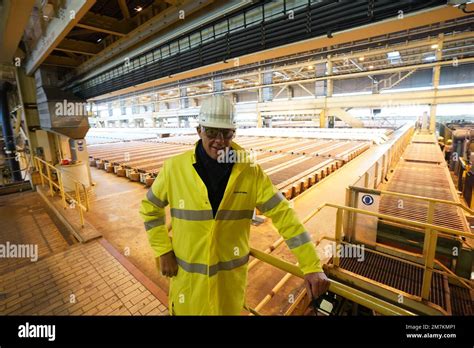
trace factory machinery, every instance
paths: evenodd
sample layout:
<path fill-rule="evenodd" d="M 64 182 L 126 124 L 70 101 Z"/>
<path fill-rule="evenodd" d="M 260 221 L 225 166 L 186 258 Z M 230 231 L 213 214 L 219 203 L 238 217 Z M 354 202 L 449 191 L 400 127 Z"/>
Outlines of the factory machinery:
<path fill-rule="evenodd" d="M 462 120 L 459 120 L 439 125 L 439 132 L 440 136 L 438 140 L 441 148 L 442 148 L 447 162 L 450 169 L 453 173 L 455 183 L 457 190 L 461 192 L 466 202 L 470 208 L 474 208 L 473 190 L 474 186 L 474 174 L 472 170 L 472 164 L 474 160 L 473 154 L 474 148 L 474 123 Z"/>
<path fill-rule="evenodd" d="M 293 198 L 369 148 L 371 143 L 364 141 L 356 141 L 346 140 L 286 138 L 276 137 L 258 137 L 245 136 L 236 138 L 236 143 L 244 147 L 256 162 L 260 164 L 269 176 L 275 186 L 283 192 L 288 199 Z M 106 171 L 128 178 L 133 181 L 139 181 L 150 186 L 166 159 L 193 148 L 196 138 L 192 137 L 180 137 L 176 140 L 169 141 L 151 140 L 89 146 L 90 164 Z"/>
<path fill-rule="evenodd" d="M 442 154 L 434 135 L 416 134 L 408 145 L 396 167 L 390 170 L 378 188 L 352 186 L 348 188 L 347 207 L 337 207 L 337 219 L 334 243 L 338 246 L 344 247 L 345 255 L 333 255 L 324 267 L 332 279 L 351 285 L 370 294 L 418 314 L 437 315 L 473 315 L 473 284 L 471 278 L 473 259 L 473 240 L 466 216 L 472 216 L 474 212 L 461 203 L 458 197 Z M 333 294 L 328 296 L 334 310 L 340 310 L 340 297 Z M 363 261 L 357 257 L 362 247 L 364 251 Z"/>

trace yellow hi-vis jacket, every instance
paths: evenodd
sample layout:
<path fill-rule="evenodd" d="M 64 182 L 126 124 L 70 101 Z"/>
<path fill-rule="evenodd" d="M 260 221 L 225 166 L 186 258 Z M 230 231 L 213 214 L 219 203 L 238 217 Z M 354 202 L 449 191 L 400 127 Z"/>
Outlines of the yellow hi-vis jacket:
<path fill-rule="evenodd" d="M 261 212 L 270 218 L 296 257 L 304 274 L 323 271 L 314 246 L 308 233 L 298 219 L 285 198 L 273 185 L 260 166 L 248 161 L 242 161 L 234 164 L 222 201 L 214 218 L 206 187 L 193 165 L 196 161 L 195 151 L 191 150 L 166 160 L 158 176 L 141 204 L 140 213 L 144 220 L 149 241 L 156 257 L 160 256 L 173 250 L 176 256 L 179 268 L 176 276 L 171 279 L 169 298 L 169 312 L 178 315 L 239 315 L 243 309 L 247 277 L 247 265 L 249 258 L 249 234 L 251 221 L 255 206 Z M 165 206 L 170 205 L 172 232 L 172 241 L 169 237 L 165 222 Z M 232 149 L 240 151 L 245 151 L 233 142 Z"/>

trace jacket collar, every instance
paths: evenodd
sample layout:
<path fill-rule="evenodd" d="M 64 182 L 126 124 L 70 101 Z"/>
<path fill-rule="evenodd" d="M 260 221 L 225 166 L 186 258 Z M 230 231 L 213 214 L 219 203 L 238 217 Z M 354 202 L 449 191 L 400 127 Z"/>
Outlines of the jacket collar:
<path fill-rule="evenodd" d="M 238 178 L 242 172 L 249 164 L 241 162 L 236 162 L 233 166 L 229 180 L 223 197 L 221 204 L 223 204 L 229 195 L 229 193 L 233 188 Z M 197 162 L 196 153 L 196 148 L 199 141 L 194 144 L 195 145 L 193 150 L 188 151 L 189 157 L 193 166 Z M 232 142 L 230 147 L 234 150 L 241 151 L 246 151 L 241 146 L 234 142 Z M 196 173 L 197 177 L 199 175 Z"/>

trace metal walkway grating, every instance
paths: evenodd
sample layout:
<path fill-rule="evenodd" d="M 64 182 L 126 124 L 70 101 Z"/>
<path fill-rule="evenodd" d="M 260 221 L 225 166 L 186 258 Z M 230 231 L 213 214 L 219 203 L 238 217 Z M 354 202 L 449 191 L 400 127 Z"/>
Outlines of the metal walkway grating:
<path fill-rule="evenodd" d="M 474 295 L 469 289 L 450 284 L 449 286 L 451 298 L 452 315 L 463 315 L 470 316 L 474 315 L 474 303 L 473 299 Z"/>
<path fill-rule="evenodd" d="M 435 143 L 414 142 L 408 146 L 395 170 L 386 187 L 387 191 L 395 192 L 451 201 L 455 202 L 455 197 L 450 184 L 450 178 L 445 166 L 439 146 Z M 382 195 L 379 209 L 380 213 L 426 223 L 429 203 L 414 199 Z M 433 224 L 461 231 L 467 231 L 465 218 L 459 208 L 443 204 L 436 204 Z M 418 137 L 426 135 L 416 135 L 413 140 Z"/>
<path fill-rule="evenodd" d="M 340 258 L 340 265 L 341 268 L 364 277 L 368 278 L 377 282 L 416 296 L 421 296 L 422 283 L 423 277 L 423 268 L 381 255 L 366 250 L 365 251 L 365 260 L 361 262 L 356 258 Z M 447 290 L 445 284 L 447 285 L 447 278 L 437 273 L 433 273 L 430 296 L 429 301 L 438 305 L 444 309 L 448 310 L 446 295 Z"/>

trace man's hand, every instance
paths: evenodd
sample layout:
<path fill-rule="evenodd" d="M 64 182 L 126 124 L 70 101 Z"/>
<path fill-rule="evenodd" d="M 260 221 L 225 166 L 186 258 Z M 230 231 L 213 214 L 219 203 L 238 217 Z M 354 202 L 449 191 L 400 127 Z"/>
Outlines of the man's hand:
<path fill-rule="evenodd" d="M 304 276 L 304 280 L 307 292 L 310 297 L 312 296 L 312 299 L 316 299 L 327 291 L 329 287 L 329 281 L 324 272 L 318 272 L 316 273 L 309 273 Z"/>
<path fill-rule="evenodd" d="M 161 269 L 161 274 L 167 277 L 172 277 L 177 275 L 178 270 L 178 266 L 175 255 L 173 251 L 171 251 L 161 256 L 158 258 L 156 258 L 157 267 Z"/>

